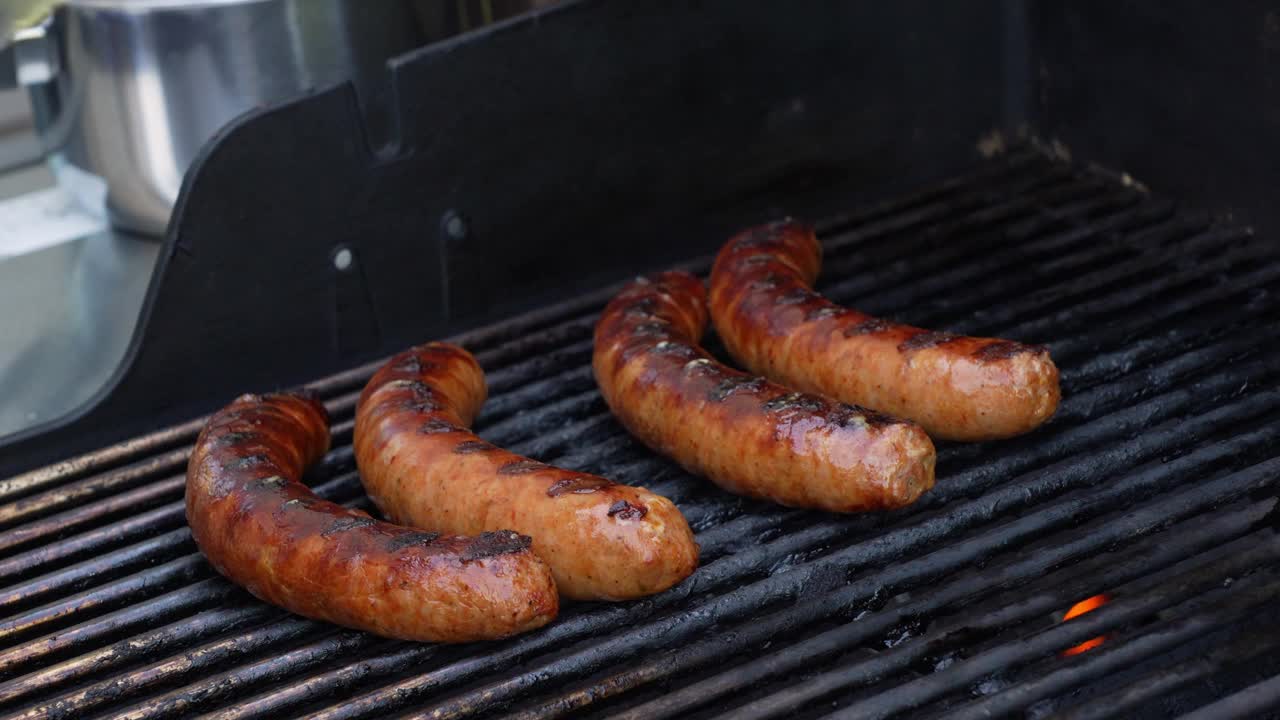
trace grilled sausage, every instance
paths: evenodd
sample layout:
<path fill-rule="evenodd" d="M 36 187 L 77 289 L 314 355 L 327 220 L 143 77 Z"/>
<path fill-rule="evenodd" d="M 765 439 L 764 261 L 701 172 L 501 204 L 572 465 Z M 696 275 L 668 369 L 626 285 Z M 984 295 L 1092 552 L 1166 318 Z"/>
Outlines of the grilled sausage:
<path fill-rule="evenodd" d="M 388 516 L 413 525 L 466 533 L 509 527 L 533 537 L 533 550 L 550 565 L 561 594 L 573 599 L 622 600 L 660 592 L 680 582 L 697 567 L 698 548 L 686 520 L 670 500 L 641 488 L 617 484 L 596 476 L 558 468 L 506 451 L 482 440 L 467 429 L 487 397 L 484 375 L 475 358 L 461 348 L 439 342 L 413 348 L 394 357 L 373 376 L 360 397 L 354 430 L 356 457 L 368 493 Z"/>
<path fill-rule="evenodd" d="M 195 541 L 216 570 L 263 600 L 302 615 L 395 638 L 439 642 L 460 642 L 503 637 L 542 626 L 555 617 L 559 598 L 549 568 L 529 550 L 530 539 L 507 530 L 473 537 L 445 536 L 376 521 L 363 512 L 320 499 L 298 480 L 305 468 L 322 456 L 329 445 L 328 416 L 317 400 L 297 394 L 262 395 L 244 395 L 211 417 L 196 443 L 187 469 L 186 512 Z"/>
<path fill-rule="evenodd" d="M 685 272 L 668 272 L 631 282 L 606 308 L 595 330 L 594 375 L 610 408 L 628 430 L 652 448 L 735 493 L 771 500 L 784 505 L 847 512 L 898 507 L 911 503 L 934 484 L 935 450 L 921 427 L 865 409 L 794 391 L 720 364 L 698 345 L 708 321 L 703 283 Z"/>
<path fill-rule="evenodd" d="M 750 229 L 734 237 L 719 251 L 711 275 L 711 312 L 717 331 L 731 355 L 751 370 L 798 389 L 823 394 L 918 422 L 937 439 L 973 441 L 1011 437 L 1034 429 L 1053 415 L 1060 398 L 1058 371 L 1046 348 L 999 339 L 968 337 L 897 324 L 833 304 L 811 289 L 820 269 L 822 249 L 811 227 L 789 220 Z"/>

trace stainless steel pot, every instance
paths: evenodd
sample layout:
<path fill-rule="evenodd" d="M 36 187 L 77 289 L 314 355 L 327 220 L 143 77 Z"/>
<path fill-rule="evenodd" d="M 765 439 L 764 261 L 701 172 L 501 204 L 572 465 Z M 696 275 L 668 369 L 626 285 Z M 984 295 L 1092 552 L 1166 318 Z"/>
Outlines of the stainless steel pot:
<path fill-rule="evenodd" d="M 59 181 L 88 209 L 103 213 L 115 226 L 150 235 L 163 234 L 186 170 L 202 145 L 231 119 L 256 106 L 288 98 L 308 88 L 354 78 L 375 137 L 384 121 L 379 98 L 386 59 L 424 42 L 411 5 L 392 0 L 63 0 L 41 25 L 19 31 L 12 39 L 13 79 L 30 90 L 38 130 Z"/>

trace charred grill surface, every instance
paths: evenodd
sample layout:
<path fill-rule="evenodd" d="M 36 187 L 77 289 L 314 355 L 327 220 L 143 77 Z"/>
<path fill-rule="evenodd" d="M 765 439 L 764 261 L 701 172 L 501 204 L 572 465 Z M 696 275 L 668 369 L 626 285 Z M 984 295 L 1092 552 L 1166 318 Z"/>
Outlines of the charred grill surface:
<path fill-rule="evenodd" d="M 729 495 L 642 448 L 611 418 L 590 377 L 591 332 L 612 287 L 453 339 L 478 355 L 492 393 L 475 428 L 486 441 L 544 462 L 647 487 L 676 501 L 696 532 L 704 562 L 692 579 L 656 597 L 628 604 L 570 604 L 550 627 L 508 641 L 452 647 L 393 642 L 292 616 L 255 600 L 215 574 L 195 548 L 182 513 L 184 465 L 203 418 L 0 482 L 0 716 L 178 718 L 207 712 L 223 718 L 432 716 L 810 717 L 1266 717 L 1280 706 L 1280 634 L 1258 631 L 1280 621 L 1280 544 L 1275 497 L 1280 484 L 1279 259 L 1247 230 L 1215 223 L 1088 170 L 1022 152 L 906 197 L 818 222 L 826 257 L 818 292 L 879 317 L 944 331 L 1046 345 L 1061 369 L 1063 403 L 1051 423 L 1027 436 L 1000 443 L 939 446 L 937 485 L 917 503 L 898 511 L 844 517 L 790 510 Z M 305 479 L 320 497 L 370 512 L 349 448 L 355 399 L 378 362 L 312 383 L 333 420 L 333 448 Z M 1099 594 L 1110 601 L 1064 623 L 1069 607 Z"/>

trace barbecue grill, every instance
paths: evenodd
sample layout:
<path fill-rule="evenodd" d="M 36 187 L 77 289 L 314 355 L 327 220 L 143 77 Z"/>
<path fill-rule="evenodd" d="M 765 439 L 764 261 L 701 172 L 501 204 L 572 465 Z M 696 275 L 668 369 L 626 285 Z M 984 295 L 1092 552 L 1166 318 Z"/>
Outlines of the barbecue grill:
<path fill-rule="evenodd" d="M 187 180 L 131 355 L 114 386 L 76 417 L 6 442 L 0 496 L 0 712 L 7 717 L 415 717 L 1252 718 L 1280 716 L 1279 391 L 1275 389 L 1280 259 L 1267 238 L 1280 220 L 1263 190 L 1277 172 L 1257 159 L 1275 142 L 1280 12 L 1245 4 L 1229 8 L 988 4 L 805 4 L 725 3 L 571 3 L 396 60 L 390 74 L 402 116 L 400 141 L 366 150 L 350 89 L 342 86 L 248 116 L 214 142 Z M 698 535 L 703 566 L 681 586 L 639 602 L 569 604 L 551 626 L 507 641 L 451 647 L 395 642 L 290 615 L 219 578 L 193 546 L 182 505 L 186 457 L 206 412 L 243 390 L 302 383 L 319 392 L 333 418 L 334 448 L 307 479 L 321 496 L 368 510 L 349 447 L 356 394 L 389 351 L 449 334 L 482 362 L 491 393 L 475 428 L 486 440 L 545 461 L 648 487 L 675 500 Z M 937 487 L 904 510 L 848 516 L 791 510 L 726 494 L 637 444 L 609 414 L 590 375 L 591 330 L 619 278 L 676 263 L 700 273 L 731 230 L 784 211 L 814 219 L 827 253 L 819 289 L 837 302 L 925 327 L 1047 344 L 1062 371 L 1063 404 L 1050 424 L 1017 440 L 939 446 Z M 1197 143 L 1213 110 L 1188 98 L 1274 102 L 1209 147 Z M 628 132 L 566 129 L 574 113 Z"/>

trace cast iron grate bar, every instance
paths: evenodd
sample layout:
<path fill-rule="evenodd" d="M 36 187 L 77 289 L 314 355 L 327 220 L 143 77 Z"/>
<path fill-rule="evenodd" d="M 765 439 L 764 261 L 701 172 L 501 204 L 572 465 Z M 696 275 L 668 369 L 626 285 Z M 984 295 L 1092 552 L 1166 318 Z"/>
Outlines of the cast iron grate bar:
<path fill-rule="evenodd" d="M 1274 677 L 1268 680 L 1250 686 L 1235 694 L 1181 716 L 1181 720 L 1226 720 L 1247 719 L 1266 717 L 1268 712 L 1280 706 L 1280 677 Z"/>
<path fill-rule="evenodd" d="M 1280 470 L 1273 455 L 1280 419 L 1275 335 L 1280 319 L 1269 299 L 1280 283 L 1280 263 L 1248 232 L 1220 226 L 1098 174 L 1022 152 L 912 195 L 818 222 L 828 249 L 823 290 L 840 301 L 917 324 L 1049 343 L 1063 371 L 1065 401 L 1055 422 L 1034 435 L 1003 443 L 940 447 L 940 483 L 921 503 L 900 512 L 845 518 L 788 510 L 725 495 L 644 449 L 622 432 L 599 400 L 589 370 L 591 328 L 611 287 L 460 337 L 486 367 L 492 395 L 476 427 L 485 437 L 527 454 L 648 486 L 677 500 L 699 534 L 705 562 L 693 580 L 660 596 L 628 605 L 573 605 L 547 630 L 492 645 L 445 648 L 385 641 L 294 617 L 259 603 L 215 576 L 195 551 L 181 513 L 182 471 L 199 419 L 0 483 L 0 714 L 159 718 L 209 712 L 218 717 L 381 717 L 393 713 L 451 718 L 511 712 L 539 718 L 570 714 L 689 717 L 728 712 L 762 717 L 846 713 L 1016 713 L 1058 702 L 1122 664 L 1153 668 L 1111 689 L 1136 705 L 1156 689 L 1216 683 L 1240 659 L 1223 650 L 1202 662 L 1160 662 L 1161 647 L 1224 636 L 1247 657 L 1274 657 L 1271 645 L 1236 639 L 1243 618 L 1276 598 L 1275 539 L 1269 518 Z M 312 476 L 330 498 L 365 506 L 348 445 L 355 397 L 376 362 L 313 383 L 335 417 L 335 448 Z M 1138 585 L 1173 590 L 1128 598 L 1064 625 L 1045 620 L 1085 595 Z M 1256 560 L 1258 571 L 1210 592 L 1188 590 L 1183 576 L 1216 583 L 1239 557 Z M 1020 681 L 974 698 L 968 684 L 994 667 Z M 1100 648 L 1065 662 L 1057 651 L 1102 632 L 1112 638 Z M 1223 710 L 1270 707 L 1266 681 Z M 960 621 L 988 628 L 983 637 L 956 635 Z M 1156 624 L 1133 618 L 1157 605 L 1166 616 Z M 924 662 L 944 650 L 955 656 L 945 668 Z M 1220 558 L 1222 547 L 1244 548 L 1232 558 Z M 991 612 L 965 614 L 978 601 Z M 687 266 L 705 272 L 705 257 Z"/>
<path fill-rule="evenodd" d="M 1267 508 L 1252 507 L 1218 516 L 1213 524 L 1199 529 L 1178 528 L 1186 533 L 1170 537 L 1153 555 L 1140 546 L 1126 561 L 1102 554 L 1106 566 L 1087 554 L 1138 538 L 1117 536 L 1112 528 L 1099 528 L 1099 533 L 1063 543 L 1046 543 L 1043 548 L 1044 558 L 1021 557 L 987 571 L 972 571 L 934 589 L 918 601 L 888 609 L 859 623 L 844 625 L 791 646 L 785 651 L 754 659 L 627 712 L 623 717 L 679 717 L 700 706 L 718 702 L 728 694 L 749 691 L 755 684 L 769 678 L 799 670 L 909 622 L 914 617 L 938 613 L 941 608 L 964 606 L 1006 607 L 984 596 L 1043 574 L 1045 566 L 1053 567 L 1074 558 L 1091 557 L 1080 565 L 1094 566 L 1086 584 L 1066 596 L 1088 597 L 1090 588 L 1110 588 L 1121 582 L 1184 559 L 1191 554 L 1247 533 Z M 624 688 L 687 670 L 697 663 L 715 661 L 723 665 L 731 647 L 706 645 L 668 653 L 625 674 L 609 677 L 607 685 Z M 796 624 L 786 612 L 753 621 L 732 644 L 745 647 L 764 642 Z M 1019 612 L 1032 613 L 1061 608 L 1063 588 L 1053 588 L 1055 594 L 1029 599 L 1021 596 Z M 548 717 L 563 709 L 560 698 L 550 706 L 527 712 L 526 717 Z"/>
<path fill-rule="evenodd" d="M 1117 673 L 1122 682 L 1105 682 L 1098 685 L 1120 685 L 1119 689 L 1094 694 L 1070 705 L 1068 709 L 1052 714 L 1053 720 L 1099 720 L 1130 717 L 1143 708 L 1162 703 L 1186 688 L 1201 685 L 1208 679 L 1220 673 L 1243 674 L 1246 667 L 1278 651 L 1280 639 L 1269 633 L 1242 633 L 1235 637 L 1219 638 L 1202 648 L 1193 646 L 1190 651 L 1176 654 L 1190 656 L 1166 667 L 1157 673 L 1146 673 L 1137 681 L 1130 682 L 1126 672 Z M 1229 713 L 1222 709 L 1215 710 L 1213 717 L 1259 717 L 1265 715 L 1261 710 L 1250 708 L 1250 714 L 1242 715 Z M 1275 623 L 1275 610 L 1270 618 L 1263 618 L 1263 622 Z"/>

